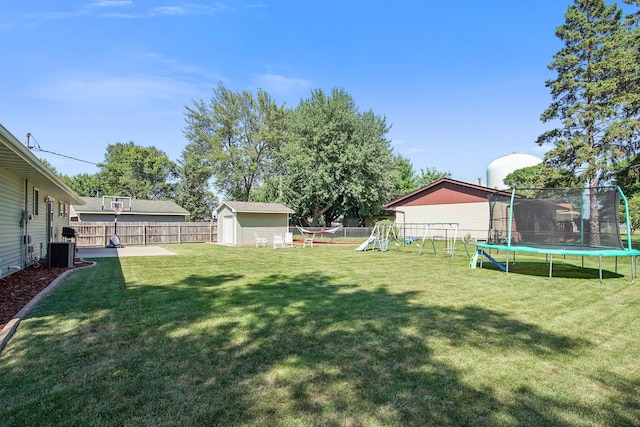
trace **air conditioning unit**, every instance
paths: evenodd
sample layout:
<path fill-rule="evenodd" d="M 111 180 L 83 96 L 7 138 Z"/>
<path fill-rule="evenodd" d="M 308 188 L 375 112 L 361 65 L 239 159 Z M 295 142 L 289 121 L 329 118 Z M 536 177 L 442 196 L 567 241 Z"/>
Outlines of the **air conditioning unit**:
<path fill-rule="evenodd" d="M 49 242 L 48 247 L 48 267 L 60 267 L 69 268 L 74 266 L 75 250 L 75 242 Z"/>

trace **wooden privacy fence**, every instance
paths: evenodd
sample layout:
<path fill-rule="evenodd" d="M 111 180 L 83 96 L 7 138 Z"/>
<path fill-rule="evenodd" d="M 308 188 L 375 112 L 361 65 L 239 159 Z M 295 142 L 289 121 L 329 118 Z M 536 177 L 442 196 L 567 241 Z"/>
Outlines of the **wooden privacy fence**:
<path fill-rule="evenodd" d="M 118 222 L 117 227 L 117 234 L 122 245 L 176 244 L 191 243 L 210 243 L 217 242 L 217 222 L 188 222 L 184 223 L 174 222 Z M 69 225 L 76 231 L 76 247 L 103 247 L 107 245 L 115 231 L 115 224 L 111 222 L 97 222 L 85 223 L 76 222 Z"/>
<path fill-rule="evenodd" d="M 216 243 L 218 235 L 217 221 L 207 222 L 117 222 L 117 234 L 122 245 L 182 244 L 187 243 Z M 106 247 L 115 231 L 115 222 L 71 222 L 70 227 L 74 229 L 76 234 L 76 247 Z M 372 233 L 372 227 L 342 227 L 334 235 L 326 236 L 318 236 L 318 240 L 329 239 L 336 241 L 354 239 L 365 239 Z M 288 228 L 297 237 L 301 237 L 300 231 L 294 226 Z M 326 230 L 326 227 L 310 227 L 306 229 L 318 232 Z"/>

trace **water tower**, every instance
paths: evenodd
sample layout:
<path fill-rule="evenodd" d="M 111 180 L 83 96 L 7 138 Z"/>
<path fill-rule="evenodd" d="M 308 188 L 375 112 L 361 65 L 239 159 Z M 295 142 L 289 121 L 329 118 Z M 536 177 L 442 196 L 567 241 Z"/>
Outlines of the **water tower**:
<path fill-rule="evenodd" d="M 514 171 L 525 167 L 534 166 L 543 162 L 537 157 L 532 155 L 520 153 L 513 153 L 494 160 L 487 166 L 487 187 L 500 190 L 504 190 L 508 188 L 503 181 L 507 176 Z"/>

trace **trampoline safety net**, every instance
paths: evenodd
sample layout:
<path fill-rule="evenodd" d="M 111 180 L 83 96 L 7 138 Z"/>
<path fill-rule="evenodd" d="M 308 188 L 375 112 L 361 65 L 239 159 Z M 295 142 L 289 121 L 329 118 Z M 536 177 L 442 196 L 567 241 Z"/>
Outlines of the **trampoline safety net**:
<path fill-rule="evenodd" d="M 488 243 L 493 245 L 526 246 L 554 249 L 568 248 L 585 250 L 612 249 L 624 249 L 620 234 L 619 219 L 619 210 L 621 195 L 616 187 L 597 187 L 599 188 L 559 189 L 517 189 L 512 194 L 502 193 L 489 194 L 490 212 L 490 225 Z"/>

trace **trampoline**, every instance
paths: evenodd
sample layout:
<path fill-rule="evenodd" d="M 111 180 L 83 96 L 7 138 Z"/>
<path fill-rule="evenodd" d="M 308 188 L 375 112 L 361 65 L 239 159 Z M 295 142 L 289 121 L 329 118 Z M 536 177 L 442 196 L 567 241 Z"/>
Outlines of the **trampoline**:
<path fill-rule="evenodd" d="M 497 192 L 489 195 L 490 219 L 488 239 L 486 243 L 478 243 L 476 253 L 472 260 L 471 267 L 475 268 L 479 258 L 482 267 L 482 256 L 486 257 L 503 271 L 509 273 L 510 255 L 518 252 L 545 254 L 549 265 L 549 280 L 553 276 L 553 255 L 584 257 L 593 257 L 599 257 L 599 277 L 602 282 L 602 257 L 616 257 L 616 271 L 618 257 L 629 257 L 631 261 L 631 271 L 632 283 L 635 282 L 637 259 L 640 251 L 632 248 L 627 199 L 619 187 L 599 187 L 595 188 L 565 189 L 514 189 L 510 192 Z M 623 243 L 620 229 L 620 209 L 621 203 L 626 221 L 626 247 Z M 491 250 L 505 251 L 506 261 L 503 265 L 491 256 Z"/>

